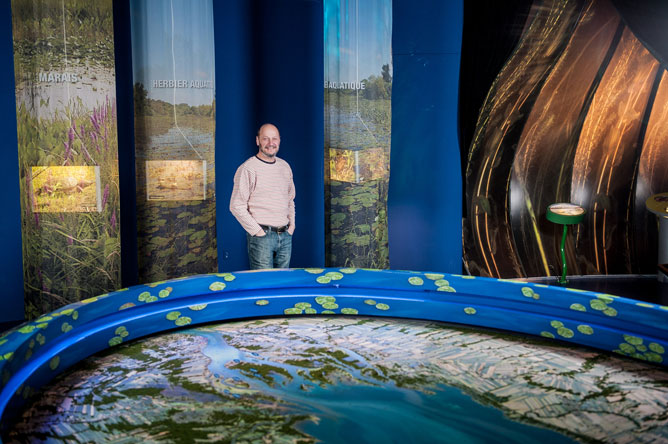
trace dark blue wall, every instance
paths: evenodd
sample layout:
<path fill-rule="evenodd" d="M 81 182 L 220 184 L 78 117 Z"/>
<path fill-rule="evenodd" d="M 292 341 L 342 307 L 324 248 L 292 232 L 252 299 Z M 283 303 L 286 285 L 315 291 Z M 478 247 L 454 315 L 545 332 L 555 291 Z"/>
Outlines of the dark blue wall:
<path fill-rule="evenodd" d="M 11 2 L 0 2 L 0 66 L 4 67 L 0 71 L 0 107 L 3 111 L 0 121 L 0 132 L 3 136 L 3 145 L 0 151 L 0 213 L 0 239 L 2 239 L 2 253 L 0 257 L 0 273 L 1 303 L 0 322 L 22 320 L 24 315 L 22 253 L 19 188 L 18 159 L 15 102 L 15 88 L 13 62 Z"/>
<path fill-rule="evenodd" d="M 426 0 L 393 0 L 393 64 L 392 129 L 390 179 L 388 206 L 390 267 L 394 269 L 430 270 L 458 273 L 462 270 L 461 257 L 462 243 L 461 226 L 462 184 L 458 130 L 458 87 L 463 15 L 463 4 L 461 0 L 438 2 Z"/>
<path fill-rule="evenodd" d="M 280 157 L 289 162 L 292 168 L 296 190 L 296 229 L 293 239 L 292 267 L 322 266 L 324 262 L 324 168 L 323 89 L 323 59 L 322 2 L 318 0 L 232 0 L 214 3 L 214 19 L 216 39 L 216 173 L 219 268 L 224 271 L 248 269 L 245 232 L 230 213 L 228 207 L 236 168 L 256 152 L 255 137 L 258 127 L 265 122 L 275 123 L 281 134 Z"/>

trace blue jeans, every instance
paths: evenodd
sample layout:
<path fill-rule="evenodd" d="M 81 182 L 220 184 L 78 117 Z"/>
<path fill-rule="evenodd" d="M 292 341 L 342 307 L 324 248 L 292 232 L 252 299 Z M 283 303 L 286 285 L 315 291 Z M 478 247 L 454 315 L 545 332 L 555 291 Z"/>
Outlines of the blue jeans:
<path fill-rule="evenodd" d="M 274 231 L 268 231 L 265 236 L 253 236 L 247 233 L 247 240 L 250 269 L 289 268 L 292 246 L 292 236 L 288 232 L 278 233 Z"/>

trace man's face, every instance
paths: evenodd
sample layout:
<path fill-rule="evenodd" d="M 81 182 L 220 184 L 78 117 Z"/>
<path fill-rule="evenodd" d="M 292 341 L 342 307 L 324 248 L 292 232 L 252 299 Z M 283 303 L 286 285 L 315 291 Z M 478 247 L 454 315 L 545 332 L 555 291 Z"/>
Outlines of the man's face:
<path fill-rule="evenodd" d="M 279 150 L 280 142 L 280 136 L 278 130 L 272 126 L 266 126 L 261 129 L 259 134 L 256 138 L 257 145 L 261 154 L 270 159 L 274 158 Z"/>

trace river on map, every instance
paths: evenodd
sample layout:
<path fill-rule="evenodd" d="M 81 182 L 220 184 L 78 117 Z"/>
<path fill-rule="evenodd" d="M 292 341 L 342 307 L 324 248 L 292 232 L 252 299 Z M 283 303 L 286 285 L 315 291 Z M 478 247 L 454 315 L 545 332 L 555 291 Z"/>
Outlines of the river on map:
<path fill-rule="evenodd" d="M 434 389 L 423 391 L 400 387 L 391 382 L 379 385 L 378 381 L 367 377 L 354 365 L 345 366 L 345 371 L 350 373 L 351 383 L 328 384 L 322 387 L 301 376 L 298 367 L 286 365 L 264 353 L 240 350 L 227 344 L 219 332 L 197 330 L 190 333 L 206 337 L 208 344 L 201 352 L 212 360 L 208 368 L 217 380 L 233 380 L 238 385 L 248 385 L 250 389 L 276 398 L 292 414 L 305 414 L 317 417 L 318 421 L 305 421 L 298 426 L 302 431 L 324 442 L 396 442 L 431 443 L 441 440 L 456 443 L 489 443 L 502 436 L 504 443 L 576 442 L 559 433 L 510 420 L 498 409 L 480 404 L 459 389 L 440 383 Z M 230 368 L 236 361 L 253 365 L 278 367 L 290 374 L 290 378 L 278 377 L 275 384 L 265 384 L 255 368 L 250 368 L 251 374 Z M 348 349 L 346 353 L 351 364 L 367 360 Z M 354 380 L 366 381 L 363 385 L 353 384 Z M 323 364 L 314 356 L 314 365 Z"/>

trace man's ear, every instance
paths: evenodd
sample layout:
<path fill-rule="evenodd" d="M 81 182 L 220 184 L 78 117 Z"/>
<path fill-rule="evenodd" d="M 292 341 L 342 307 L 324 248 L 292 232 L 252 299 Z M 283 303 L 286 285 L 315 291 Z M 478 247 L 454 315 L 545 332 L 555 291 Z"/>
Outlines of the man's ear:
<path fill-rule="evenodd" d="M 260 145 L 259 138 L 260 137 L 256 136 L 256 144 L 259 148 Z"/>

